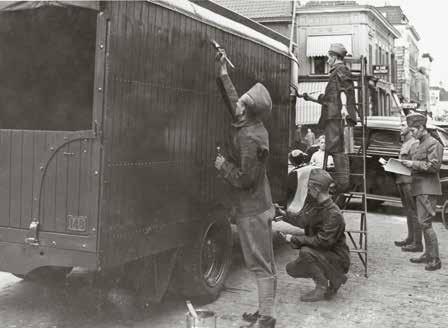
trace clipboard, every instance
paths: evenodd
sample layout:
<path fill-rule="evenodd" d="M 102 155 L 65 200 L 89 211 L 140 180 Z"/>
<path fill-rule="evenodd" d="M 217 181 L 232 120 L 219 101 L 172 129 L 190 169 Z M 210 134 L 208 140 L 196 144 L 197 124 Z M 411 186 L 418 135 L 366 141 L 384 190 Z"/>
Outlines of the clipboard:
<path fill-rule="evenodd" d="M 399 174 L 407 176 L 411 176 L 412 172 L 412 171 L 409 167 L 404 166 L 400 160 L 394 158 L 390 158 L 384 166 L 385 171 L 397 174 Z"/>

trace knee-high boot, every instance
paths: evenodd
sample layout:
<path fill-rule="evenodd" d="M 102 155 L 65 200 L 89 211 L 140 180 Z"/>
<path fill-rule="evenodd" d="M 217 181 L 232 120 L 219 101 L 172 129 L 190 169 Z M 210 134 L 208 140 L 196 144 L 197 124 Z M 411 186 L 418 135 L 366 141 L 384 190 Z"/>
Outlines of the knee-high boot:
<path fill-rule="evenodd" d="M 309 270 L 309 275 L 315 283 L 315 289 L 301 297 L 301 301 L 306 302 L 313 302 L 323 300 L 324 301 L 328 286 L 328 281 L 324 273 L 320 267 L 314 263 L 310 263 L 308 270 Z"/>
<path fill-rule="evenodd" d="M 346 192 L 350 186 L 350 169 L 349 158 L 347 154 L 343 153 L 334 153 L 336 154 L 331 154 L 333 158 L 335 168 L 335 172 L 333 173 L 333 177 L 335 181 L 337 188 L 337 192 L 340 193 Z"/>

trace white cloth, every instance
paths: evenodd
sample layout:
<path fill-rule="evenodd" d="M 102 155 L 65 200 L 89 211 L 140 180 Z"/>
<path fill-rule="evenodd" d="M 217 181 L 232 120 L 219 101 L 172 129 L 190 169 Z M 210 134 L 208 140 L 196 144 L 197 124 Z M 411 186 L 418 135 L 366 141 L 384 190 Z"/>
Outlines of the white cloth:
<path fill-rule="evenodd" d="M 320 149 L 318 151 L 314 152 L 312 156 L 310 161 L 310 165 L 315 166 L 313 167 L 322 168 L 323 170 L 325 152 Z M 328 158 L 327 163 L 327 167 L 334 167 L 334 163 L 333 159 L 331 155 L 329 155 Z"/>

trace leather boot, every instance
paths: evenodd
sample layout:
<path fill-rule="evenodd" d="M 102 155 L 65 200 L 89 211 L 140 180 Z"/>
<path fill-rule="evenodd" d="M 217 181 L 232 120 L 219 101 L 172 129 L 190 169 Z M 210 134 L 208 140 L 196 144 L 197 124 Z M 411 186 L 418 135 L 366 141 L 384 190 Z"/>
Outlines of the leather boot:
<path fill-rule="evenodd" d="M 410 261 L 412 263 L 430 263 L 432 259 L 428 253 L 423 253 L 420 257 L 416 258 L 411 258 Z"/>
<path fill-rule="evenodd" d="M 343 193 L 347 191 L 350 187 L 350 164 L 348 155 L 344 153 L 332 153 L 333 160 L 335 169 L 335 171 L 332 175 L 334 180 L 336 184 L 337 193 Z"/>
<path fill-rule="evenodd" d="M 341 285 L 346 283 L 347 279 L 347 275 L 343 275 L 342 279 L 336 283 L 332 283 L 330 280 L 329 286 L 325 294 L 325 298 L 327 299 L 331 299 L 332 297 L 336 295 Z"/>
<path fill-rule="evenodd" d="M 401 241 L 394 241 L 395 246 L 400 247 L 406 246 L 411 244 L 411 242 L 410 238 L 407 238 Z"/>
<path fill-rule="evenodd" d="M 426 264 L 425 269 L 425 270 L 429 271 L 433 271 L 441 269 L 441 262 L 439 258 L 433 258 L 430 262 Z"/>
<path fill-rule="evenodd" d="M 242 316 L 243 320 L 251 323 L 255 323 L 261 316 L 258 310 L 256 312 L 252 313 L 250 313 L 244 312 Z"/>
<path fill-rule="evenodd" d="M 402 247 L 401 250 L 404 252 L 422 252 L 423 250 L 423 245 L 421 244 L 419 245 L 414 243 Z"/>
<path fill-rule="evenodd" d="M 255 326 L 253 327 L 258 328 L 275 328 L 276 320 L 276 319 L 270 316 L 261 315 L 258 320 Z"/>
<path fill-rule="evenodd" d="M 323 285 L 316 285 L 315 289 L 300 297 L 301 302 L 315 302 L 323 300 L 326 298 L 327 288 L 327 286 Z"/>

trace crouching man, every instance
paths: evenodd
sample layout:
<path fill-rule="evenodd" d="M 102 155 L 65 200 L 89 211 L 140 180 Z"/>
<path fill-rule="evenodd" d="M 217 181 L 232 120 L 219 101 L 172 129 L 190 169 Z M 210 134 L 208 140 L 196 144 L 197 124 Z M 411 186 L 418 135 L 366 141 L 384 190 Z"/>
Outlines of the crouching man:
<path fill-rule="evenodd" d="M 319 168 L 305 167 L 297 171 L 297 192 L 286 213 L 284 212 L 286 222 L 304 229 L 304 235 L 298 235 L 282 234 L 286 241 L 290 243 L 293 248 L 299 249 L 299 255 L 297 259 L 287 264 L 286 270 L 289 275 L 295 278 L 312 278 L 315 283 L 315 289 L 301 297 L 301 301 L 312 302 L 329 299 L 336 294 L 341 285 L 347 281 L 346 273 L 349 271 L 350 261 L 349 249 L 346 243 L 345 232 L 345 222 L 341 211 L 333 201 L 329 192 L 330 186 L 335 182 L 327 172 Z"/>

